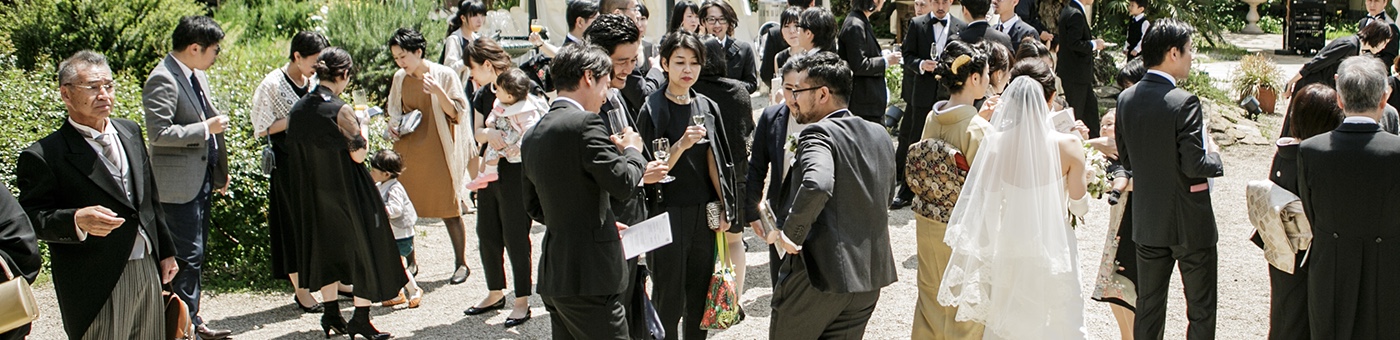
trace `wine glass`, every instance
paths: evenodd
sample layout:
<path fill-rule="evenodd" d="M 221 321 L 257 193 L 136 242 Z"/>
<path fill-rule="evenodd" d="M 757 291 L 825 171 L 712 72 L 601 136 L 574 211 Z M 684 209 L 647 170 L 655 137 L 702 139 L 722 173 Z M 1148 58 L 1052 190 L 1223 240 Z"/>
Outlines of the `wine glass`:
<path fill-rule="evenodd" d="M 653 141 L 653 155 L 655 159 L 664 162 L 669 162 L 670 152 L 669 154 L 670 141 L 666 138 L 659 138 Z M 659 183 L 669 183 L 676 179 L 668 174 L 659 181 Z"/>
<path fill-rule="evenodd" d="M 705 122 L 706 118 L 703 112 L 698 112 L 697 110 L 691 118 L 695 126 L 705 127 Z M 697 144 L 705 144 L 709 142 L 708 138 L 702 137 L 703 138 L 695 143 Z"/>
<path fill-rule="evenodd" d="M 530 22 L 530 31 L 533 33 L 539 33 L 543 30 L 543 26 L 539 24 L 539 23 L 538 19 L 532 19 Z"/>
<path fill-rule="evenodd" d="M 608 111 L 608 122 L 614 136 L 621 138 L 624 130 L 627 126 L 625 122 L 625 117 L 621 116 L 623 115 L 622 110 L 618 109 L 612 109 Z"/>

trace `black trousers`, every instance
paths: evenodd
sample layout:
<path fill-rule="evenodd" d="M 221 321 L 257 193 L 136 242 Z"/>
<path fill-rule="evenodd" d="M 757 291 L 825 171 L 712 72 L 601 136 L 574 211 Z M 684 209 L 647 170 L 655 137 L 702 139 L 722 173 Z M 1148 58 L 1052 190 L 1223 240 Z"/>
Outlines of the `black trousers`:
<path fill-rule="evenodd" d="M 913 199 L 914 194 L 905 184 L 905 171 L 909 146 L 920 141 L 927 117 L 932 108 L 909 105 L 910 109 L 904 113 L 899 124 L 898 143 L 895 156 L 896 164 L 896 181 L 899 185 L 898 198 L 908 201 Z"/>
<path fill-rule="evenodd" d="M 532 223 L 526 212 L 522 192 L 523 178 L 521 165 L 501 161 L 498 166 L 499 177 L 497 181 L 489 183 L 487 187 L 480 190 L 478 195 L 477 230 L 479 241 L 479 250 L 489 291 L 506 289 L 503 252 L 509 252 L 513 272 L 514 292 L 516 297 L 530 296 L 532 289 L 531 275 L 532 271 L 530 230 Z"/>
<path fill-rule="evenodd" d="M 1293 274 L 1286 273 L 1272 266 L 1268 266 L 1270 281 L 1271 294 L 1269 340 L 1309 339 L 1311 333 L 1310 328 L 1307 285 L 1308 277 L 1308 268 L 1304 267 L 1300 268 L 1296 264 L 1301 263 L 1306 253 L 1298 253 L 1295 258 L 1295 268 Z"/>
<path fill-rule="evenodd" d="M 1218 260 L 1216 247 L 1189 249 L 1181 247 L 1164 247 L 1150 246 L 1139 243 L 1137 247 L 1138 267 L 1138 295 L 1134 334 L 1135 339 L 1163 339 L 1165 324 L 1167 293 L 1174 263 L 1181 272 L 1187 305 L 1187 316 L 1188 322 L 1187 339 L 1214 339 L 1216 331 Z"/>
<path fill-rule="evenodd" d="M 1091 138 L 1099 137 L 1100 116 L 1099 116 L 1097 99 L 1093 91 L 1093 87 L 1091 83 L 1080 84 L 1070 83 L 1062 83 L 1068 105 L 1074 109 L 1075 118 L 1082 121 L 1089 130 L 1089 134 Z"/>
<path fill-rule="evenodd" d="M 546 309 L 550 314 L 552 338 L 558 340 L 587 339 L 602 339 L 629 340 L 628 325 L 619 295 L 594 296 L 542 297 Z"/>
<path fill-rule="evenodd" d="M 848 108 L 853 114 L 867 120 L 883 126 L 883 118 L 886 107 L 881 104 L 851 104 Z"/>
<path fill-rule="evenodd" d="M 669 215 L 673 240 L 671 244 L 659 248 L 648 255 L 648 268 L 652 271 L 653 287 L 651 295 L 661 321 L 665 328 L 667 339 L 705 339 L 708 332 L 700 327 L 708 291 L 709 282 L 714 270 L 715 256 L 715 231 L 709 228 L 704 205 L 672 206 L 666 208 Z"/>
<path fill-rule="evenodd" d="M 812 286 L 802 258 L 796 255 L 790 255 L 783 260 L 786 273 L 781 282 L 775 284 L 772 300 L 773 309 L 769 335 L 769 339 L 863 339 L 865 329 L 879 299 L 880 291 L 853 293 L 830 293 L 821 291 Z"/>
<path fill-rule="evenodd" d="M 162 204 L 169 227 L 170 234 L 174 240 L 175 257 L 179 270 L 170 283 L 176 295 L 185 302 L 193 325 L 202 325 L 203 321 L 199 314 L 202 291 L 202 269 L 205 259 L 211 214 L 211 185 L 207 175 L 204 185 L 192 201 L 178 204 L 166 203 Z M 150 242 L 156 242 L 156 235 L 147 235 Z M 155 244 L 147 244 L 148 249 L 154 249 Z"/>

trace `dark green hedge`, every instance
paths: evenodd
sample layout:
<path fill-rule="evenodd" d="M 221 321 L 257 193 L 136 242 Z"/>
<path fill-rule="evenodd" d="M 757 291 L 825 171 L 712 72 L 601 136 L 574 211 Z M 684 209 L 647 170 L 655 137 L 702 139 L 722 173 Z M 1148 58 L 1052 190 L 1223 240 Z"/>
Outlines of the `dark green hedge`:
<path fill-rule="evenodd" d="M 17 65 L 26 70 L 34 70 L 44 63 L 54 65 L 63 58 L 83 49 L 91 49 L 103 52 L 109 59 L 115 70 L 141 70 L 142 77 L 164 55 L 171 49 L 170 36 L 179 18 L 188 15 L 205 14 L 205 7 L 190 0 L 111 0 L 101 1 L 19 0 L 9 7 L 0 7 L 0 32 L 8 33 Z"/>

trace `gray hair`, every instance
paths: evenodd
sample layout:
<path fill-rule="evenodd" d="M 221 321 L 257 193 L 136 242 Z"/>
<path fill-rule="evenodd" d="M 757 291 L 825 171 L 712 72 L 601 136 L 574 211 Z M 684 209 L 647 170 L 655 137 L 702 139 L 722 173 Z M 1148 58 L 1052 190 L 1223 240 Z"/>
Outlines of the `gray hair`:
<path fill-rule="evenodd" d="M 59 86 L 70 84 L 75 81 L 79 70 L 94 66 L 104 68 L 110 69 L 106 58 L 102 54 L 89 50 L 82 50 L 74 54 L 60 63 L 58 70 Z"/>
<path fill-rule="evenodd" d="M 1337 91 L 1343 99 L 1343 109 L 1347 114 L 1372 112 L 1385 100 L 1384 96 L 1388 85 L 1387 79 L 1388 74 L 1379 59 L 1370 57 L 1351 57 L 1343 60 L 1337 71 L 1336 82 Z"/>

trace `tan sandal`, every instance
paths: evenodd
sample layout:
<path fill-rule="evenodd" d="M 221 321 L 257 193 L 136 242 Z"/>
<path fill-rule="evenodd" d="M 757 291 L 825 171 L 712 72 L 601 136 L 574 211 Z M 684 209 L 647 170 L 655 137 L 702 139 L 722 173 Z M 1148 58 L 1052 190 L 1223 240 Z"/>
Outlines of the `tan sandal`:
<path fill-rule="evenodd" d="M 401 291 L 396 298 L 391 300 L 382 302 L 381 305 L 385 307 L 389 307 L 401 304 L 407 303 L 405 296 Z"/>

